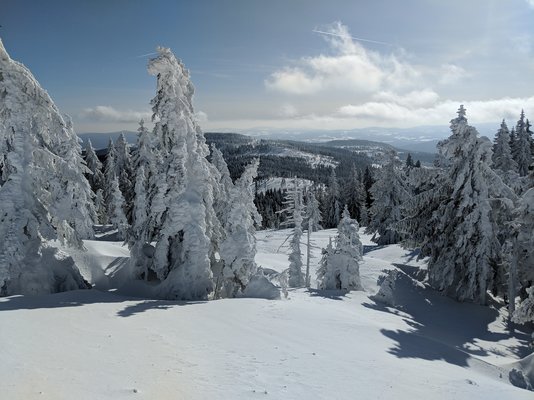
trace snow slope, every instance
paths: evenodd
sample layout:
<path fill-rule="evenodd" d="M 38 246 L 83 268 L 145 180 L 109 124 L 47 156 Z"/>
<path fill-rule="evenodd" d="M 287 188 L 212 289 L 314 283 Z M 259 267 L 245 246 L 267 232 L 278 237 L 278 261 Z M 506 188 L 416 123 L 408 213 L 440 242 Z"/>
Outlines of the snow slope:
<path fill-rule="evenodd" d="M 3 346 L 0 367 L 1 399 L 158 399 L 396 399 L 533 399 L 533 393 L 510 385 L 508 377 L 509 370 L 528 362 L 533 357 L 518 360 L 526 354 L 526 333 L 507 334 L 500 314 L 494 308 L 460 304 L 438 295 L 416 280 L 415 267 L 425 265 L 415 260 L 415 255 L 396 246 L 375 247 L 366 235 L 361 235 L 366 252 L 360 268 L 365 292 L 328 292 L 291 290 L 288 299 L 273 301 L 258 299 L 232 299 L 204 302 L 176 302 L 134 298 L 126 295 L 128 287 L 123 286 L 127 252 L 118 242 L 86 241 L 87 253 L 74 255 L 79 263 L 83 262 L 82 274 L 95 282 L 100 290 L 78 291 L 38 297 L 17 296 L 0 299 L 0 342 Z M 284 246 L 279 250 L 288 230 L 258 232 L 258 265 L 281 271 L 289 266 Z M 376 280 L 382 269 L 398 268 L 402 271 L 397 300 L 400 309 L 387 308 L 367 297 L 377 291 Z M 336 231 L 328 230 L 312 234 L 315 244 L 312 271 L 319 261 L 320 249 Z"/>

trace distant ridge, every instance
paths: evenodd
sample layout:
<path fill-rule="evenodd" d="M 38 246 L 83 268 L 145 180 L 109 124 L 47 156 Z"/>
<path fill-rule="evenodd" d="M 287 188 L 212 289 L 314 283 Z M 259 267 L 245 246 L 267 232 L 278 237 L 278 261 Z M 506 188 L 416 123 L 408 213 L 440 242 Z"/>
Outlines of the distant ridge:
<path fill-rule="evenodd" d="M 82 133 L 77 136 L 83 141 L 82 148 L 84 149 L 86 145 L 88 139 L 90 139 L 92 143 L 93 148 L 99 150 L 107 148 L 110 137 L 114 142 L 117 140 L 121 133 L 124 133 L 126 139 L 129 144 L 134 144 L 137 139 L 137 132 L 129 131 L 117 131 L 119 132 L 101 133 Z"/>

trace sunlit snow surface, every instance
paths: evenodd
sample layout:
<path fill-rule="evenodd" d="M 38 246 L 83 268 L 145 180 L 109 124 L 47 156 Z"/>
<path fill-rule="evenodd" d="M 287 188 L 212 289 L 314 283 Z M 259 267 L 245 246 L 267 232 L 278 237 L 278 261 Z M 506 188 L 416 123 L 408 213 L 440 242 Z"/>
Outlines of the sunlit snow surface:
<path fill-rule="evenodd" d="M 127 276 L 125 268 L 128 252 L 119 242 L 86 241 L 87 253 L 74 255 L 84 274 L 101 290 L 80 291 L 29 298 L 18 296 L 0 299 L 0 399 L 88 399 L 257 399 L 533 399 L 534 393 L 511 386 L 507 377 L 512 363 L 528 354 L 526 333 L 516 332 L 513 337 L 506 333 L 503 317 L 493 308 L 457 303 L 438 295 L 410 277 L 415 275 L 414 266 L 425 266 L 412 254 L 397 246 L 375 247 L 366 235 L 361 235 L 366 251 L 360 269 L 365 292 L 344 293 L 291 290 L 288 299 L 272 301 L 257 299 L 238 299 L 191 303 L 138 299 L 124 295 L 135 289 L 130 285 L 121 286 Z M 257 262 L 264 267 L 280 271 L 288 267 L 286 248 L 281 246 L 287 231 L 259 231 Z M 395 268 L 394 263 L 407 275 L 398 283 L 397 310 L 377 303 L 367 297 L 377 291 L 376 280 L 382 270 Z M 312 234 L 315 244 L 312 271 L 316 270 L 321 248 L 336 231 L 330 230 Z"/>

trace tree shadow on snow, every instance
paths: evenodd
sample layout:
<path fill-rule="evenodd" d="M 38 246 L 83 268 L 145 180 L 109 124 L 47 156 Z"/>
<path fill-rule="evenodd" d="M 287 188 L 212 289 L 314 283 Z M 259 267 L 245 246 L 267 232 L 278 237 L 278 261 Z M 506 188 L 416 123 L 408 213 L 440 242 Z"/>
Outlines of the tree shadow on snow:
<path fill-rule="evenodd" d="M 128 297 L 122 296 L 113 292 L 105 292 L 95 289 L 90 289 L 86 290 L 78 290 L 60 293 L 32 296 L 13 296 L 0 299 L 0 312 L 7 311 L 49 309 L 58 308 L 79 307 L 87 305 L 110 303 L 124 303 L 128 302 L 123 309 L 117 312 L 117 316 L 124 317 L 128 317 L 152 310 L 166 310 L 174 307 L 205 303 L 201 301 L 178 301 L 151 299 L 142 299 L 134 297 Z"/>
<path fill-rule="evenodd" d="M 312 297 L 321 297 L 333 300 L 343 300 L 349 292 L 348 290 L 328 290 L 312 289 L 308 289 L 308 291 Z"/>
<path fill-rule="evenodd" d="M 518 330 L 512 333 L 490 331 L 489 325 L 501 317 L 495 305 L 483 306 L 467 303 L 460 303 L 443 295 L 420 282 L 420 273 L 413 267 L 398 265 L 402 272 L 395 284 L 393 299 L 395 308 L 371 298 L 373 302 L 362 304 L 368 308 L 401 316 L 410 328 L 406 330 L 395 330 L 381 329 L 382 334 L 397 343 L 387 351 L 400 358 L 418 358 L 428 360 L 441 360 L 460 366 L 467 366 L 471 356 L 484 356 L 490 353 L 502 355 L 502 351 L 497 348 L 488 349 L 477 345 L 478 341 L 498 342 L 513 337 L 519 341 L 520 346 L 506 348 L 521 358 L 528 354 L 529 335 Z M 506 322 L 502 320 L 500 329 L 506 331 Z"/>

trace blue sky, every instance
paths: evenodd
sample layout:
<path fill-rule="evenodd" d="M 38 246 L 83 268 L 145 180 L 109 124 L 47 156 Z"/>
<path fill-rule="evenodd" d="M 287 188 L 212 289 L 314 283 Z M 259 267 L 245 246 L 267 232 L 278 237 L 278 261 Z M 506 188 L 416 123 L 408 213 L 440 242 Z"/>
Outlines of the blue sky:
<path fill-rule="evenodd" d="M 175 1 L 165 0 L 145 1 L 125 0 L 59 1 L 0 0 L 0 36 L 12 58 L 25 63 L 49 92 L 62 111 L 71 115 L 77 132 L 135 129 L 140 118 L 150 116 L 149 100 L 154 96 L 155 80 L 146 71 L 147 55 L 159 45 L 171 48 L 190 70 L 196 90 L 195 105 L 203 130 L 296 129 L 346 129 L 370 126 L 403 127 L 422 125 L 447 124 L 461 101 L 466 104 L 471 123 L 498 121 L 503 117 L 514 120 L 522 107 L 528 115 L 534 114 L 534 0 L 493 0 L 315 1 L 295 0 Z"/>

